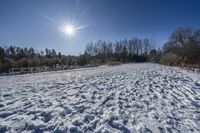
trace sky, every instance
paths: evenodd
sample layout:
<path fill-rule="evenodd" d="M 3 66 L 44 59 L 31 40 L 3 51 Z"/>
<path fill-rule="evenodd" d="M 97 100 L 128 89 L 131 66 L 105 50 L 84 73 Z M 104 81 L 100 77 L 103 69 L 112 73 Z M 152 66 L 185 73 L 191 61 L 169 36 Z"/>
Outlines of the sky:
<path fill-rule="evenodd" d="M 172 32 L 179 27 L 187 27 L 200 28 L 200 0 L 0 0 L 0 46 L 6 46 L 11 45 L 23 47 L 32 47 L 39 50 L 44 50 L 45 48 L 54 49 L 68 55 L 78 55 L 84 52 L 84 49 L 87 43 L 96 41 L 100 39 L 113 41 L 126 38 L 138 37 L 139 38 L 149 38 L 156 41 L 159 46 L 162 46 L 167 40 Z M 70 23 L 77 27 L 81 27 L 73 37 L 69 37 L 61 31 L 66 23 Z"/>

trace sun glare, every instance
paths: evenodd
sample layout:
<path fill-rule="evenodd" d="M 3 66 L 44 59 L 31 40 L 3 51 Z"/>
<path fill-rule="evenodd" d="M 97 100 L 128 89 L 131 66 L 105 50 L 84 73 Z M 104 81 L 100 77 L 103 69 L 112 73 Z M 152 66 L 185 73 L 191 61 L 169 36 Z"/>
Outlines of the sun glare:
<path fill-rule="evenodd" d="M 76 34 L 76 30 L 74 26 L 72 25 L 66 25 L 63 30 L 65 34 L 66 34 L 70 37 L 74 36 Z"/>
<path fill-rule="evenodd" d="M 71 38 L 78 35 L 79 31 L 82 29 L 86 28 L 86 26 L 78 26 L 71 22 L 67 22 L 69 23 L 65 23 L 61 28 L 60 26 L 60 30 L 63 34 L 64 32 L 64 35 L 70 38 Z"/>

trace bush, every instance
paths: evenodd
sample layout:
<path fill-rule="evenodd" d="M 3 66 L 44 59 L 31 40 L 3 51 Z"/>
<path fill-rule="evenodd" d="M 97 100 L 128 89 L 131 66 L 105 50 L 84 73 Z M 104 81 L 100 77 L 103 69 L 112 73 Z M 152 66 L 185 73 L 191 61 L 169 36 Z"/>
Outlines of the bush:
<path fill-rule="evenodd" d="M 120 65 L 122 63 L 118 61 L 112 61 L 107 64 L 110 66 Z"/>
<path fill-rule="evenodd" d="M 35 67 L 39 66 L 40 62 L 39 58 L 37 57 L 32 58 L 34 59 L 29 59 L 28 61 L 28 65 L 31 67 Z"/>
<path fill-rule="evenodd" d="M 0 60 L 0 69 L 2 69 L 3 68 L 3 64 Z"/>
<path fill-rule="evenodd" d="M 181 57 L 179 55 L 172 53 L 167 53 L 163 55 L 162 54 L 160 61 L 161 64 L 172 66 L 175 65 L 180 65 L 181 61 Z"/>
<path fill-rule="evenodd" d="M 170 37 L 169 41 L 165 44 L 163 49 L 164 51 L 159 62 L 166 65 L 176 65 L 190 67 L 199 67 L 200 55 L 200 37 L 199 30 L 197 30 L 189 28 L 179 28 L 173 32 Z"/>
<path fill-rule="evenodd" d="M 24 58 L 23 58 L 18 61 L 17 62 L 17 66 L 14 67 L 20 67 L 18 68 L 23 67 L 28 67 L 28 59 Z M 12 68 L 14 68 L 13 66 Z"/>

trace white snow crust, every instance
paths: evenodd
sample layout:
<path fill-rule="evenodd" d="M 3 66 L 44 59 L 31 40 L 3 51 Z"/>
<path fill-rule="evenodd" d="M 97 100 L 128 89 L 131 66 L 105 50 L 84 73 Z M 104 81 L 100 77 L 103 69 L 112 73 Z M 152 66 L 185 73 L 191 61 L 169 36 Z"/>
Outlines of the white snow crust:
<path fill-rule="evenodd" d="M 68 71 L 50 72 L 32 74 L 9 76 L 0 77 L 0 133 L 16 133 L 51 133 L 49 132 L 65 133 L 120 133 L 200 133 L 200 74 L 196 74 L 176 67 L 171 67 L 150 63 L 137 63 L 135 64 L 127 64 L 109 67 L 99 67 L 87 69 L 81 69 Z"/>

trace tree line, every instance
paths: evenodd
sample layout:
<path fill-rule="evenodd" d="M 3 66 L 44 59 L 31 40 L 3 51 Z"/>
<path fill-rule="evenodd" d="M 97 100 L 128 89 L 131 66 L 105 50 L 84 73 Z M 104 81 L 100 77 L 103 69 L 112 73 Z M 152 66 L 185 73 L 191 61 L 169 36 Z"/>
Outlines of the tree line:
<path fill-rule="evenodd" d="M 41 67 L 47 66 L 52 67 L 56 65 L 57 64 L 69 64 L 70 62 L 70 61 L 65 59 L 63 55 L 59 52 L 57 54 L 56 50 L 52 49 L 52 50 L 46 48 L 45 51 L 38 51 L 31 47 L 32 48 L 23 48 L 12 46 L 8 46 L 10 47 L 0 47 L 0 70 L 3 71 L 8 72 L 8 70 L 12 68 L 30 67 L 34 67 L 43 66 Z"/>
<path fill-rule="evenodd" d="M 196 67 L 196 68 L 200 69 L 200 31 L 199 29 L 195 29 L 188 27 L 184 27 L 186 28 L 178 28 L 170 35 L 169 39 L 164 45 L 162 51 L 162 55 L 160 56 L 159 63 L 172 66 L 192 67 Z"/>
<path fill-rule="evenodd" d="M 108 41 L 104 41 L 100 40 L 94 43 L 94 42 L 89 43 L 86 47 L 85 52 L 85 54 L 89 56 L 90 57 L 89 61 L 93 63 L 101 64 L 102 63 L 108 63 L 117 62 L 121 63 L 136 62 L 143 62 L 149 59 L 150 54 L 151 56 L 151 57 L 156 54 L 155 43 L 156 42 L 149 39 L 145 39 L 133 38 L 131 39 L 127 39 L 119 40 L 114 42 Z"/>
<path fill-rule="evenodd" d="M 122 63 L 135 62 L 154 61 L 165 65 L 178 66 L 188 67 L 189 66 L 200 68 L 200 30 L 186 27 L 187 28 L 178 28 L 173 32 L 171 34 L 167 42 L 160 48 L 156 47 L 155 41 L 148 39 L 141 39 L 137 38 L 125 39 L 114 41 L 99 40 L 99 41 L 88 43 L 85 48 L 85 52 L 77 56 L 64 55 L 59 52 L 56 52 L 56 50 L 52 49 L 51 50 L 46 48 L 44 51 L 39 51 L 32 48 L 22 48 L 13 46 L 5 47 L 0 47 L 0 71 L 7 72 L 10 68 L 33 67 L 48 67 L 52 68 L 57 65 L 62 66 L 67 66 L 66 68 L 73 66 L 79 66 L 92 65 L 94 66 L 102 64 L 118 64 Z"/>
<path fill-rule="evenodd" d="M 126 40 L 128 39 L 120 40 L 115 42 L 107 41 L 100 40 L 94 43 L 88 43 L 85 49 L 85 50 L 84 54 L 80 54 L 79 56 L 62 55 L 60 52 L 56 52 L 56 50 L 52 49 L 51 50 L 46 48 L 44 51 L 38 51 L 31 47 L 32 48 L 22 48 L 13 46 L 5 47 L 0 47 L 0 70 L 3 71 L 7 71 L 12 68 L 31 67 L 47 67 L 45 66 L 51 67 L 55 67 L 55 65 L 68 66 L 75 65 L 82 66 L 90 64 L 91 65 L 96 65 L 109 63 L 116 62 L 121 63 L 137 61 L 136 62 L 146 61 L 147 59 L 148 54 L 149 54 L 153 47 L 153 42 L 148 39 L 146 39 L 142 40 L 137 38 L 132 38 L 134 39 Z"/>

